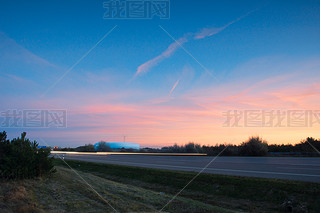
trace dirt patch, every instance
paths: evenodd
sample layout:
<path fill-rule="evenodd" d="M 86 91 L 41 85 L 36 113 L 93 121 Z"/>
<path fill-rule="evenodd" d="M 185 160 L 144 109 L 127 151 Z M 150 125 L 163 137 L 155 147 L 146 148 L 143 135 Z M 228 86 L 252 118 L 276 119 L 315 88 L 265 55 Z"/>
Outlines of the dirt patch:
<path fill-rule="evenodd" d="M 24 200 L 26 195 L 27 195 L 27 194 L 26 190 L 24 186 L 17 186 L 13 188 L 6 193 L 4 197 L 4 201 L 7 202 L 11 202 Z"/>
<path fill-rule="evenodd" d="M 32 198 L 32 192 L 28 186 L 29 182 L 33 184 L 34 184 L 34 180 L 27 180 L 23 181 L 9 181 L 5 183 L 1 183 L 0 186 L 1 190 L 0 191 L 0 212 L 7 213 L 42 213 L 43 211 L 37 207 L 37 205 Z"/>
<path fill-rule="evenodd" d="M 17 208 L 16 211 L 18 213 L 43 213 L 44 211 L 37 208 L 35 204 L 27 204 L 29 205 L 24 205 Z"/>

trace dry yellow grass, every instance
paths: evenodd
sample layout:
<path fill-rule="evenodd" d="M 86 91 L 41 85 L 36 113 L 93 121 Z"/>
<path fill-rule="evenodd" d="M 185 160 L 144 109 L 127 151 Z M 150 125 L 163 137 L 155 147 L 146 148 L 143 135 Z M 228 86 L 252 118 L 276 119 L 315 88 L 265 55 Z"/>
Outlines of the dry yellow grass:
<path fill-rule="evenodd" d="M 174 196 L 120 183 L 102 178 L 89 173 L 78 172 L 81 176 L 90 186 L 89 186 L 77 175 L 68 168 L 57 167 L 57 172 L 47 179 L 43 180 L 28 180 L 17 182 L 6 183 L 7 189 L 0 193 L 9 196 L 4 200 L 5 196 L 0 200 L 5 205 L 0 205 L 0 212 L 14 212 L 110 212 L 114 211 L 109 204 L 119 212 L 157 212 Z M 232 212 L 224 209 L 189 199 L 179 197 L 170 204 L 166 210 L 168 212 Z M 6 204 L 6 199 L 11 200 L 10 206 Z M 10 184 L 14 184 L 17 186 L 9 189 Z M 96 190 L 97 195 L 92 189 Z"/>

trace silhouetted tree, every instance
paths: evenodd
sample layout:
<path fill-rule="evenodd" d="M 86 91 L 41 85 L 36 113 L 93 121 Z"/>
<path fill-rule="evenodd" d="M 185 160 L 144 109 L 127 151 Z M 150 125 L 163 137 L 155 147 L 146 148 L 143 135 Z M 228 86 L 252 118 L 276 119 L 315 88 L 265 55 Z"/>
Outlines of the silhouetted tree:
<path fill-rule="evenodd" d="M 112 150 L 108 144 L 106 142 L 102 141 L 98 143 L 97 147 L 97 151 L 104 152 L 108 152 L 112 151 Z"/>
<path fill-rule="evenodd" d="M 96 151 L 94 146 L 91 144 L 85 144 L 87 145 L 77 147 L 76 150 L 76 151 L 81 152 L 95 152 Z"/>
<path fill-rule="evenodd" d="M 320 151 L 320 141 L 317 140 L 311 137 L 309 137 L 304 140 L 303 140 L 298 144 L 295 145 L 297 151 L 301 152 L 306 155 L 319 155 L 318 151 Z"/>
<path fill-rule="evenodd" d="M 239 150 L 240 155 L 249 156 L 263 156 L 267 154 L 268 152 L 268 146 L 267 142 L 262 140 L 262 138 L 258 137 L 250 137 L 247 141 L 242 143 Z"/>
<path fill-rule="evenodd" d="M 16 179 L 31 178 L 46 175 L 54 171 L 53 160 L 52 158 L 49 158 L 50 153 L 50 149 L 38 149 L 38 144 L 35 140 L 33 142 L 26 138 L 26 134 L 24 131 L 21 135 L 21 138 L 15 138 L 10 141 L 6 139 L 7 137 L 6 132 L 2 132 L 0 135 L 0 177 L 12 179 Z"/>

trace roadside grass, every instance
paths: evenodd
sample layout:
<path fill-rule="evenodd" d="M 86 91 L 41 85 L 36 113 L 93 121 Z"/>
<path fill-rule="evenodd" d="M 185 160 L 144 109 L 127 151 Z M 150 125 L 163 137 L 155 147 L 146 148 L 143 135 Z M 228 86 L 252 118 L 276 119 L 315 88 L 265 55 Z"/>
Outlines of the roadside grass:
<path fill-rule="evenodd" d="M 202 203 L 206 205 L 217 206 L 224 208 L 240 211 L 261 212 L 319 212 L 320 206 L 320 184 L 316 183 L 259 178 L 207 174 L 203 173 L 196 178 L 178 197 L 180 199 L 184 198 L 194 200 Z M 187 172 L 166 170 L 145 168 L 117 165 L 70 160 L 65 160 L 69 165 L 78 171 L 86 172 L 102 178 L 124 184 L 131 187 L 138 187 L 166 195 L 168 195 L 168 199 L 161 204 L 164 205 L 170 198 L 184 187 L 194 176 L 196 172 Z M 55 165 L 66 167 L 65 163 L 59 159 L 55 159 Z M 174 205 L 174 201 L 166 210 L 171 211 Z"/>
<path fill-rule="evenodd" d="M 28 189 L 31 182 L 35 184 L 36 180 L 21 180 L 17 181 L 9 180 L 3 181 L 5 180 L 1 180 L 0 183 L 0 212 L 3 213 L 9 213 L 13 212 L 17 213 L 32 212 L 36 213 L 40 212 L 44 212 L 39 208 L 39 206 L 32 190 Z"/>
<path fill-rule="evenodd" d="M 18 181 L 10 181 L 0 183 L 1 188 L 0 193 L 0 212 L 115 212 L 103 199 L 104 199 L 119 212 L 156 212 L 160 210 L 166 202 L 168 202 L 172 197 L 171 195 L 160 193 L 139 187 L 120 183 L 113 181 L 85 172 L 77 171 L 83 179 L 84 179 L 104 198 L 102 199 L 81 179 L 73 171 L 68 168 L 57 166 L 57 172 L 53 174 L 47 179 L 34 179 Z M 187 198 L 183 198 L 179 197 L 172 202 L 164 212 L 213 212 L 230 213 L 235 211 L 225 209 L 207 204 Z"/>

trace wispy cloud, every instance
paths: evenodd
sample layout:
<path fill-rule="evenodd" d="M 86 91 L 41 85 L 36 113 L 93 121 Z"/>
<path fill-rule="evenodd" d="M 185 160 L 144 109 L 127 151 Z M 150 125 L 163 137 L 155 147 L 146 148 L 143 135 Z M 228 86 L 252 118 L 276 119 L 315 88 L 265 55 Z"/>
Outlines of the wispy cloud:
<path fill-rule="evenodd" d="M 243 18 L 247 16 L 257 10 L 253 10 L 242 16 L 236 19 L 222 27 L 218 28 L 202 28 L 199 32 L 195 33 L 188 33 L 171 44 L 169 46 L 166 50 L 159 55 L 152 59 L 144 63 L 138 67 L 136 72 L 134 76 L 134 78 L 142 74 L 147 73 L 150 69 L 158 64 L 165 59 L 168 58 L 173 55 L 174 52 L 180 47 L 184 44 L 192 40 L 197 40 L 212 36 L 219 33 L 231 25 L 239 21 Z"/>
<path fill-rule="evenodd" d="M 178 84 L 180 80 L 179 78 L 173 86 L 169 94 L 170 97 L 172 93 Z"/>
<path fill-rule="evenodd" d="M 225 26 L 218 28 L 212 27 L 214 28 L 205 28 L 201 29 L 198 33 L 195 33 L 194 39 L 196 40 L 201 39 L 212 36 L 216 34 L 217 34 L 225 29 L 231 25 L 237 22 L 246 17 L 252 13 L 258 10 L 259 9 L 254 9 L 234 20 L 225 25 Z"/>
<path fill-rule="evenodd" d="M 201 39 L 212 36 L 220 32 L 226 28 L 224 27 L 218 28 L 212 27 L 214 28 L 204 28 L 202 29 L 198 32 L 194 34 L 194 39 L 196 40 Z"/>
<path fill-rule="evenodd" d="M 0 59 L 2 63 L 6 62 L 6 63 L 10 62 L 15 63 L 24 63 L 27 65 L 33 64 L 38 66 L 42 66 L 53 67 L 57 68 L 57 66 L 51 63 L 45 59 L 40 57 L 41 56 L 36 55 L 21 45 L 19 44 L 13 39 L 9 37 L 3 32 L 0 31 Z"/>
<path fill-rule="evenodd" d="M 159 63 L 166 58 L 170 57 L 179 47 L 181 45 L 189 41 L 188 40 L 186 37 L 185 37 L 183 37 L 179 39 L 175 42 L 169 45 L 169 46 L 166 50 L 156 57 L 150 60 L 139 66 L 136 72 L 134 77 L 147 72 L 150 71 L 148 70 L 155 66 Z"/>
<path fill-rule="evenodd" d="M 111 30 L 110 30 L 96 43 L 81 57 L 66 71 L 50 86 L 47 89 L 42 95 L 42 97 L 44 96 L 58 83 L 71 71 L 89 54 L 111 33 L 117 26 L 116 24 Z"/>

